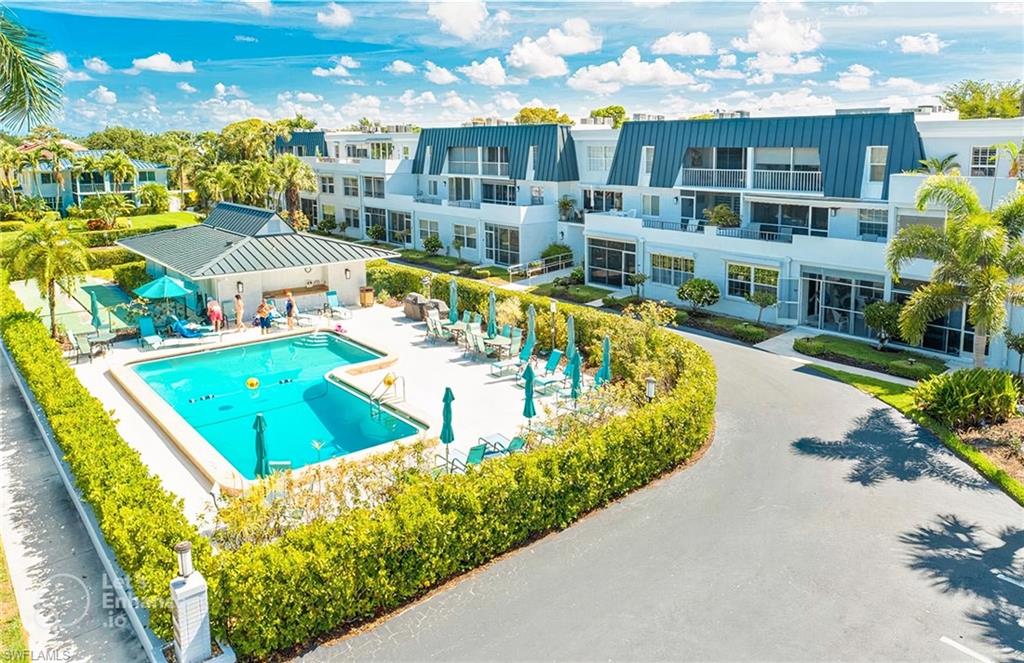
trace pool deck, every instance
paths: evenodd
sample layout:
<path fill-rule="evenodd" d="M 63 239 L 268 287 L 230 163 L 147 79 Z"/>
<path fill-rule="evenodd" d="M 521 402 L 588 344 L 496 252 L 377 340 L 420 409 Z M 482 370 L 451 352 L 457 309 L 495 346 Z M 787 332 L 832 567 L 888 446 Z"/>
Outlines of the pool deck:
<path fill-rule="evenodd" d="M 499 432 L 511 438 L 518 433 L 524 421 L 522 414 L 524 393 L 511 376 L 497 378 L 490 375 L 489 362 L 464 358 L 461 347 L 440 341 L 432 343 L 425 339 L 425 324 L 405 318 L 402 309 L 376 305 L 370 308 L 354 310 L 352 319 L 342 321 L 321 319 L 323 327 L 329 329 L 340 323 L 351 338 L 394 356 L 394 364 L 379 370 L 345 374 L 346 381 L 366 393 L 372 392 L 388 371 L 404 378 L 405 400 L 392 400 L 392 406 L 428 424 L 432 436 L 439 429 L 444 389 L 449 385 L 454 392 L 453 423 L 456 439 L 450 450 L 452 458 L 462 458 L 481 436 Z M 186 513 L 194 521 L 202 523 L 203 515 L 211 512 L 211 481 L 114 380 L 110 370 L 166 353 L 141 350 L 135 341 L 118 343 L 107 355 L 72 365 L 82 383 L 114 413 L 120 433 L 140 454 L 149 467 L 161 478 L 165 487 L 183 499 Z M 231 331 L 198 344 L 194 341 L 171 340 L 165 347 L 213 349 L 239 343 L 260 340 L 259 330 L 248 328 L 241 332 Z M 549 397 L 537 400 L 538 414 L 542 418 L 546 406 L 554 407 L 553 399 Z"/>

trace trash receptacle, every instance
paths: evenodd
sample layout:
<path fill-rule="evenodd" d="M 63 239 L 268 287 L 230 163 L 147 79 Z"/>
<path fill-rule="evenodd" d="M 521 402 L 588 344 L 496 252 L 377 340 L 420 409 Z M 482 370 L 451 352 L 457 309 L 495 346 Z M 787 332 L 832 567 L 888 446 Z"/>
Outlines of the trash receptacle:
<path fill-rule="evenodd" d="M 359 296 L 360 307 L 369 307 L 373 306 L 375 298 L 373 288 L 369 286 L 360 287 Z"/>

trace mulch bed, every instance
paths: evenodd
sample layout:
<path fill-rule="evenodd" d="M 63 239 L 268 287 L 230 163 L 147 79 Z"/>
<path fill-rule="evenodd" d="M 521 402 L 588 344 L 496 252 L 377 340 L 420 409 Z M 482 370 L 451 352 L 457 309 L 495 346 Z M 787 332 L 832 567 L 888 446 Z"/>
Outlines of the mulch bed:
<path fill-rule="evenodd" d="M 1024 448 L 1021 443 L 1024 439 L 1024 418 L 1015 418 L 1004 423 L 982 428 L 959 431 L 959 436 L 963 441 L 972 445 L 987 456 L 1002 469 L 1019 481 L 1024 482 Z"/>

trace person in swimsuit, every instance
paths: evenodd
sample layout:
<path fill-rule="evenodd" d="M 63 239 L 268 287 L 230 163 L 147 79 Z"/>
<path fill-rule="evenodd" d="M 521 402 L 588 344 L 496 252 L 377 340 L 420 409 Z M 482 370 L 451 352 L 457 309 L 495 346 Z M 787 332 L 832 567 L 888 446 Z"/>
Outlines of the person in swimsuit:
<path fill-rule="evenodd" d="M 289 330 L 293 329 L 295 325 L 297 312 L 297 306 L 291 291 L 286 291 L 285 295 L 286 297 L 286 311 L 287 325 Z"/>
<path fill-rule="evenodd" d="M 256 315 L 259 326 L 261 330 L 261 335 L 267 335 L 270 331 L 272 319 L 271 318 L 271 309 L 265 300 L 262 300 L 256 311 Z"/>
<path fill-rule="evenodd" d="M 223 313 L 219 301 L 215 299 L 210 299 L 207 304 L 207 312 L 211 325 L 213 326 L 214 332 L 220 332 L 223 321 Z"/>
<path fill-rule="evenodd" d="M 244 304 L 241 294 L 236 294 L 234 299 L 235 319 L 236 328 L 239 332 L 243 330 L 244 324 Z"/>

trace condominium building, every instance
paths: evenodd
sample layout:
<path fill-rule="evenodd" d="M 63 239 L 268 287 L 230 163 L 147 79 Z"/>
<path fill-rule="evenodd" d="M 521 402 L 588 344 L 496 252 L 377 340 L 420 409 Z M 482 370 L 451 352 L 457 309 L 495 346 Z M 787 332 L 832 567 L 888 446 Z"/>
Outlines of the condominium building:
<path fill-rule="evenodd" d="M 863 109 L 829 116 L 630 121 L 617 130 L 590 126 L 583 130 L 547 125 L 424 129 L 420 134 L 317 134 L 324 157 L 311 157 L 321 190 L 303 194 L 303 205 L 312 218 L 333 217 L 349 237 L 364 237 L 368 226 L 383 225 L 389 242 L 419 248 L 426 237 L 436 235 L 452 255 L 458 242 L 463 258 L 507 266 L 537 259 L 545 246 L 554 241 L 568 244 L 584 267 L 588 283 L 620 291 L 631 273 L 646 273 L 645 295 L 678 303 L 675 291 L 683 281 L 700 276 L 714 281 L 723 293 L 715 311 L 753 319 L 759 311 L 745 296 L 762 289 L 777 293 L 779 305 L 765 313 L 765 321 L 869 338 L 862 311 L 872 300 L 902 300 L 931 276 L 931 262 L 919 260 L 909 264 L 896 284 L 885 267 L 887 243 L 903 225 L 924 223 L 942 226 L 944 209 L 917 210 L 913 198 L 926 175 L 916 172 L 924 158 L 952 155 L 988 207 L 999 203 L 1019 186 L 1007 158 L 995 145 L 1024 137 L 1024 118 L 959 121 L 942 114 L 882 113 Z M 972 329 L 964 309 L 931 323 L 922 346 L 953 357 L 971 353 Z M 704 212 L 723 206 L 733 222 L 712 224 Z M 1006 364 L 1007 350 L 996 340 L 989 351 L 993 364 Z M 569 196 L 581 214 L 561 215 L 556 202 Z M 1014 310 L 1010 322 L 1024 330 L 1024 312 Z"/>

